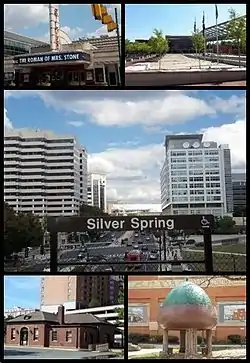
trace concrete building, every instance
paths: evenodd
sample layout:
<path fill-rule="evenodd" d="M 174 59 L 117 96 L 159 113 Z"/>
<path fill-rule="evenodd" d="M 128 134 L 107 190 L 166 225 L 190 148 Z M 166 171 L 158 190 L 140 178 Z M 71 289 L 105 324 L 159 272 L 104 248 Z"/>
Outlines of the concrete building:
<path fill-rule="evenodd" d="M 20 315 L 27 314 L 31 313 L 35 311 L 35 308 L 23 308 L 18 306 L 13 308 L 5 309 L 4 314 L 5 319 L 6 317 L 10 316 L 14 318 Z"/>
<path fill-rule="evenodd" d="M 94 206 L 99 208 L 103 211 L 106 212 L 107 208 L 107 203 L 106 190 L 107 184 L 106 180 L 106 176 L 102 174 L 95 174 L 93 173 L 88 175 L 88 191 L 87 193 L 88 205 Z"/>
<path fill-rule="evenodd" d="M 161 214 L 161 205 L 159 204 L 136 204 L 112 203 L 108 203 L 107 206 L 107 211 L 109 214 L 116 215 L 125 215 L 123 216 L 130 215 L 157 215 Z"/>
<path fill-rule="evenodd" d="M 20 55 L 26 53 L 30 53 L 32 47 L 41 46 L 48 46 L 48 44 L 44 42 L 37 40 L 24 36 L 7 31 L 4 31 L 4 80 L 5 84 L 10 84 L 14 79 L 14 56 Z"/>
<path fill-rule="evenodd" d="M 166 136 L 165 145 L 165 160 L 160 174 L 161 190 L 161 200 L 162 210 L 164 214 L 211 214 L 218 216 L 232 215 L 233 207 L 231 164 L 230 150 L 227 145 L 219 145 L 215 142 L 202 142 L 203 134 L 175 135 Z"/>
<path fill-rule="evenodd" d="M 159 311 L 159 307 L 170 291 L 188 278 L 188 281 L 192 282 L 202 287 L 206 292 L 217 311 L 218 323 L 213 332 L 213 339 L 215 343 L 221 341 L 227 343 L 229 335 L 240 335 L 243 339 L 246 335 L 246 276 L 229 276 L 229 278 L 222 276 L 214 276 L 211 280 L 211 276 L 150 276 L 145 275 L 141 276 L 129 276 L 128 281 L 128 330 L 130 335 L 137 334 L 148 334 L 151 336 L 162 336 L 162 329 L 158 322 Z M 169 331 L 169 335 L 179 337 L 179 331 Z"/>
<path fill-rule="evenodd" d="M 235 217 L 247 216 L 246 215 L 246 174 L 244 173 L 233 173 L 232 176 L 233 197 L 233 208 Z"/>
<path fill-rule="evenodd" d="M 87 153 L 85 149 L 78 144 L 73 136 L 69 135 L 60 136 L 48 131 L 24 129 L 19 130 L 6 130 L 4 138 L 4 200 L 17 212 L 30 212 L 42 216 L 77 215 L 79 210 L 80 203 L 84 201 L 87 202 L 87 190 L 86 177 L 83 176 L 87 169 Z"/>
<path fill-rule="evenodd" d="M 117 303 L 121 285 L 120 280 L 117 280 L 111 276 L 85 275 L 87 276 L 44 276 L 41 281 L 41 310 L 53 312 L 59 305 L 63 303 L 67 311 L 88 308 L 90 304 L 93 306 L 104 306 Z"/>

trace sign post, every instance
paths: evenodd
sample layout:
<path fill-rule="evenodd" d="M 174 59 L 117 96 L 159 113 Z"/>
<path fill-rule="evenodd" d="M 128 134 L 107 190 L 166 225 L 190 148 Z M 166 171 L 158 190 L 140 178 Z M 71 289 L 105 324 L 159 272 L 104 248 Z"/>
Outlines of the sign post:
<path fill-rule="evenodd" d="M 163 243 L 164 255 L 165 262 L 167 258 L 165 231 L 186 230 L 191 230 L 195 229 L 199 230 L 203 230 L 205 259 L 204 261 L 198 261 L 205 263 L 205 269 L 207 273 L 212 274 L 213 270 L 212 242 L 211 237 L 211 228 L 214 223 L 214 217 L 211 215 L 164 215 L 151 216 L 112 216 L 90 217 L 80 217 L 76 216 L 68 217 L 48 217 L 48 231 L 50 234 L 50 242 L 51 262 L 50 260 L 51 273 L 56 273 L 58 264 L 57 257 L 57 232 L 92 232 L 115 231 L 143 231 L 147 230 L 156 231 L 160 231 L 160 243 Z"/>

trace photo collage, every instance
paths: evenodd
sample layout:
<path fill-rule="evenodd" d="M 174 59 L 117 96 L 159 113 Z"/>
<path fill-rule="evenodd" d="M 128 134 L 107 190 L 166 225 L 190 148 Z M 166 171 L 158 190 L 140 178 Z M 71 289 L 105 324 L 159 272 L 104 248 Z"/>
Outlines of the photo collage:
<path fill-rule="evenodd" d="M 119 1 L 115 4 L 3 4 L 4 26 L 4 161 L 3 165 L 4 265 L 3 282 L 4 328 L 2 360 L 36 359 L 57 360 L 72 359 L 159 360 L 180 359 L 246 359 L 247 280 L 246 263 L 246 95 L 246 4 L 133 4 Z"/>

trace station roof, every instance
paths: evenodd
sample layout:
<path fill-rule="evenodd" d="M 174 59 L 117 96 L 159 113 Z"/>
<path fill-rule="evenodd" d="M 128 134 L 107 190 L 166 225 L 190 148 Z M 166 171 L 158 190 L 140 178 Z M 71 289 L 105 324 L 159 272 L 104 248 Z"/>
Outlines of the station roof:
<path fill-rule="evenodd" d="M 223 40 L 228 40 L 227 33 L 227 27 L 231 20 L 224 22 L 217 25 L 218 29 L 218 40 L 222 41 Z M 216 24 L 205 29 L 205 36 L 207 41 L 216 41 L 217 39 L 217 33 Z M 242 15 L 244 16 L 238 17 L 241 18 L 246 18 L 246 15 Z M 202 31 L 201 32 L 202 34 Z"/>

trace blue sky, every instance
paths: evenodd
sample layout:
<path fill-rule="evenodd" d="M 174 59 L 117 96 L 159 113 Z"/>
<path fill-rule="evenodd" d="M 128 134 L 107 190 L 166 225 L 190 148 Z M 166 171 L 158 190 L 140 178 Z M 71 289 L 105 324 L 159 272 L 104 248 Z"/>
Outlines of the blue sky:
<path fill-rule="evenodd" d="M 12 31 L 25 36 L 45 41 L 49 41 L 49 13 L 47 4 L 35 4 L 29 5 L 18 4 L 16 5 L 5 5 L 5 30 Z M 60 28 L 66 32 L 70 37 L 71 40 L 75 40 L 83 36 L 98 36 L 102 34 L 106 34 L 106 26 L 103 26 L 101 22 L 94 19 L 92 15 L 90 4 L 76 5 L 78 4 L 64 4 L 59 7 L 60 19 Z M 114 9 L 115 5 L 111 4 L 106 4 L 107 7 L 114 20 Z M 116 5 L 118 8 L 118 14 L 120 19 L 120 5 Z M 113 35 L 116 33 L 108 33 Z"/>
<path fill-rule="evenodd" d="M 162 30 L 165 35 L 191 35 L 194 25 L 194 19 L 197 18 L 197 28 L 202 29 L 202 24 L 203 10 L 205 13 L 205 20 L 206 28 L 215 24 L 215 5 L 203 4 L 192 5 L 190 4 L 183 4 L 175 5 L 171 4 L 167 5 L 148 5 L 144 4 L 140 5 L 126 5 L 125 22 L 126 39 L 132 40 L 139 39 L 148 39 L 152 34 L 153 29 L 156 28 Z M 232 7 L 240 15 L 246 15 L 246 5 L 236 4 L 218 4 L 218 23 L 220 23 L 228 20 L 228 9 Z"/>
<path fill-rule="evenodd" d="M 29 308 L 40 308 L 40 286 L 41 276 L 24 276 L 21 275 L 17 276 L 4 276 L 4 309 L 7 309 L 16 307 Z"/>
<path fill-rule="evenodd" d="M 125 201 L 133 203 L 159 203 L 159 176 L 164 157 L 164 151 L 163 144 L 165 135 L 170 133 L 188 133 L 204 131 L 205 138 L 223 144 L 228 143 L 231 149 L 232 157 L 232 165 L 234 170 L 245 170 L 246 151 L 245 91 L 239 91 L 94 91 L 5 91 L 5 124 L 15 128 L 30 128 L 51 130 L 58 134 L 74 134 L 79 142 L 87 148 L 89 155 L 89 170 L 93 172 L 102 172 L 107 174 L 108 184 L 108 195 L 110 199 Z"/>

